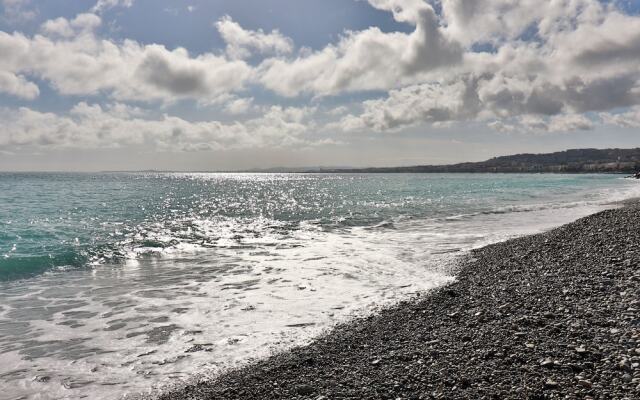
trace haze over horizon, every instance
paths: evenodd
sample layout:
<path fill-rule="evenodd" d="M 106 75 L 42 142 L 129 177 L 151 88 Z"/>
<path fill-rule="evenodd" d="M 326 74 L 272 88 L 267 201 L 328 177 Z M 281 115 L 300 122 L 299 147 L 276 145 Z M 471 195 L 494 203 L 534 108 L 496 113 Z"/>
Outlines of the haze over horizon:
<path fill-rule="evenodd" d="M 16 0 L 0 0 L 0 170 L 243 170 L 260 168 L 325 166 L 373 167 L 482 161 L 498 155 L 551 152 L 574 148 L 637 148 L 640 124 L 640 1 L 559 0 L 548 1 L 468 0 L 311 0 L 300 2 L 282 0 L 215 2 L 192 0 L 99 0 L 95 2 Z"/>

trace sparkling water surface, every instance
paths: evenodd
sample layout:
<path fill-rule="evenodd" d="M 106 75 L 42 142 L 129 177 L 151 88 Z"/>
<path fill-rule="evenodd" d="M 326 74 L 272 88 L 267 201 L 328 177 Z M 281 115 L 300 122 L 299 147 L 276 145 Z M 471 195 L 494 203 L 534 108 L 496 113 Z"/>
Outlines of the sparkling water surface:
<path fill-rule="evenodd" d="M 0 173 L 0 392 L 9 399 L 116 398 L 141 393 L 202 374 L 209 374 L 305 341 L 339 321 L 452 281 L 450 266 L 464 251 L 515 236 L 542 231 L 640 195 L 640 183 L 613 175 L 457 174 L 285 174 L 129 173 L 76 174 L 66 173 Z"/>

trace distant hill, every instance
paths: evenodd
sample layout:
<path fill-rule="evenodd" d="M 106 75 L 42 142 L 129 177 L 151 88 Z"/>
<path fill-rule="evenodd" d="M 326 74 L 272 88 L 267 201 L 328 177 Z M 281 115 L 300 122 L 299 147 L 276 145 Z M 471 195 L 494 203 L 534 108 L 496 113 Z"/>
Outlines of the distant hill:
<path fill-rule="evenodd" d="M 640 170 L 640 148 L 632 149 L 573 149 L 559 152 L 540 154 L 520 154 L 496 157 L 482 162 L 470 162 L 447 165 L 427 165 L 400 167 L 366 168 L 352 169 L 325 169 L 321 172 L 367 172 L 390 173 L 417 172 L 446 172 L 479 173 L 495 172 L 504 173 L 537 173 L 541 172 L 558 173 L 582 173 L 597 172 L 620 173 L 632 173 Z"/>

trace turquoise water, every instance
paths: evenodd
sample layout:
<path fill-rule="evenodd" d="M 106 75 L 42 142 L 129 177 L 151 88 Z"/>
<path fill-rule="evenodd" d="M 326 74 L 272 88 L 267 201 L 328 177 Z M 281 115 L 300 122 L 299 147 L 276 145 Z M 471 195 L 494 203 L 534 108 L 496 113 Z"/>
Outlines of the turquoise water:
<path fill-rule="evenodd" d="M 453 280 L 448 266 L 467 250 L 518 235 L 541 231 L 640 195 L 639 183 L 616 175 L 310 174 L 104 173 L 0 173 L 0 389 L 11 397 L 40 398 L 115 398 L 191 377 L 195 372 L 216 371 L 303 341 L 340 320 Z M 205 350 L 191 351 L 195 343 Z"/>
<path fill-rule="evenodd" d="M 256 235 L 300 229 L 300 225 L 307 222 L 328 230 L 356 226 L 370 226 L 403 218 L 444 218 L 458 215 L 514 211 L 520 206 L 560 207 L 577 202 L 599 201 L 608 198 L 602 191 L 622 189 L 619 177 L 610 175 L 462 175 L 443 174 L 423 175 L 320 175 L 264 174 L 5 174 L 0 174 L 0 280 L 9 280 L 34 275 L 56 267 L 84 267 L 101 263 L 122 261 L 135 248 L 162 249 L 182 242 L 214 246 L 219 235 L 211 236 L 201 225 L 202 220 L 225 224 L 226 220 L 240 221 L 237 234 L 247 233 L 257 221 L 266 232 L 255 231 Z"/>

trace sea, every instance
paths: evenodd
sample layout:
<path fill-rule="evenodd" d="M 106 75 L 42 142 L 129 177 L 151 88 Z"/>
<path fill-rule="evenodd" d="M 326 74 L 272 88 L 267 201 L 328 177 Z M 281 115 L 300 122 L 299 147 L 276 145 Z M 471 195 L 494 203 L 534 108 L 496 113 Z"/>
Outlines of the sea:
<path fill-rule="evenodd" d="M 223 371 L 309 341 L 339 323 L 368 314 L 455 280 L 456 265 L 471 249 L 523 235 L 544 231 L 640 196 L 640 182 L 617 175 L 593 174 L 364 174 L 244 173 L 0 173 L 0 396 L 4 399 L 119 399 L 153 393 L 188 382 L 207 379 Z"/>

